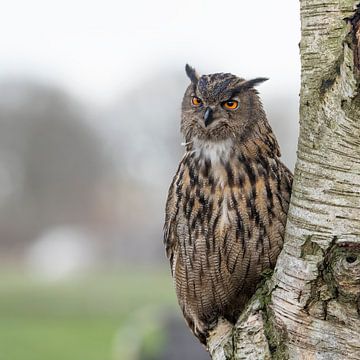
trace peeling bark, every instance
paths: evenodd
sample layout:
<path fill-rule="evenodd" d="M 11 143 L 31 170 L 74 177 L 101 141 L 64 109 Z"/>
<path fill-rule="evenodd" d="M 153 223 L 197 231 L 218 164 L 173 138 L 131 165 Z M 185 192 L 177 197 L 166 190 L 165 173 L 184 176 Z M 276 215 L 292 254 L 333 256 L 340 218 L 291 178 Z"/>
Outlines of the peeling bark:
<path fill-rule="evenodd" d="M 302 75 L 300 109 L 300 133 L 294 182 L 283 251 L 280 255 L 273 275 L 256 294 L 234 328 L 221 337 L 225 348 L 218 344 L 215 355 L 213 344 L 216 340 L 216 335 L 209 339 L 209 349 L 214 359 L 360 359 L 360 96 L 358 91 L 360 78 L 360 8 L 355 0 L 301 0 L 302 37 L 300 47 L 302 66 Z"/>

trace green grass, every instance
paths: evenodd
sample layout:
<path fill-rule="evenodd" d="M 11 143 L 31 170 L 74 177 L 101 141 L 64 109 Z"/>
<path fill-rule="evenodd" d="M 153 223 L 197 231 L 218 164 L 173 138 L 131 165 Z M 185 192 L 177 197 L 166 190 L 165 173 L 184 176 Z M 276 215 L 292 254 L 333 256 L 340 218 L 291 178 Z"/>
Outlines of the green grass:
<path fill-rule="evenodd" d="M 168 271 L 145 269 L 135 272 L 131 268 L 120 271 L 106 272 L 98 272 L 70 280 L 52 283 L 47 283 L 23 274 L 2 271 L 0 278 L 0 360 L 113 360 L 114 346 L 117 334 L 130 334 L 138 340 L 144 338 L 151 339 L 160 326 L 157 319 L 162 319 L 158 315 L 166 309 L 176 305 L 174 291 Z M 119 343 L 116 351 L 118 359 L 127 360 L 127 345 Z M 155 340 L 150 342 L 150 347 L 160 339 L 157 335 Z"/>

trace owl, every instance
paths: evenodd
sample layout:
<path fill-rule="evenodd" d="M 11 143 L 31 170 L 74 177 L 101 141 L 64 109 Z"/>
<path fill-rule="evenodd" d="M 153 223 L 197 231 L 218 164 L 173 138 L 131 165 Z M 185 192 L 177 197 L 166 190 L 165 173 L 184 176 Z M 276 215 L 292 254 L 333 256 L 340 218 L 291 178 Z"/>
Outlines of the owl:
<path fill-rule="evenodd" d="M 185 153 L 178 167 L 168 192 L 164 230 L 164 240 L 179 303 L 186 321 L 195 335 L 205 345 L 209 331 L 215 327 L 220 316 L 234 324 L 247 302 L 254 293 L 264 270 L 274 267 L 279 253 L 282 248 L 292 183 L 292 174 L 280 160 L 280 150 L 276 139 L 268 122 L 259 97 L 254 87 L 268 79 L 264 78 L 245 80 L 229 73 L 221 73 L 199 76 L 194 69 L 186 64 L 186 72 L 191 82 L 185 92 L 182 103 L 181 131 L 185 140 Z"/>

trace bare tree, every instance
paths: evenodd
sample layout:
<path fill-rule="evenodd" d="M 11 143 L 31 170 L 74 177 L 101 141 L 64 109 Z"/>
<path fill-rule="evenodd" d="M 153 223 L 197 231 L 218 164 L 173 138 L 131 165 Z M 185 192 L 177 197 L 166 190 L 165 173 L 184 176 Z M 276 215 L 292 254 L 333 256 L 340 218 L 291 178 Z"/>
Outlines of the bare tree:
<path fill-rule="evenodd" d="M 82 107 L 68 95 L 59 89 L 25 80 L 10 79 L 0 84 L 1 97 L 0 102 L 0 189 L 9 182 L 10 194 L 0 200 L 0 232 L 2 253 L 23 248 L 24 244 L 31 242 L 47 227 L 65 224 L 93 223 L 93 208 L 95 207 L 97 186 L 108 170 L 105 154 L 99 142 L 98 137 L 87 123 Z"/>
<path fill-rule="evenodd" d="M 360 97 L 359 93 L 360 69 L 360 8 L 355 0 L 301 0 L 302 39 L 300 45 L 302 69 L 300 112 L 300 133 L 294 183 L 286 231 L 285 244 L 274 272 L 258 291 L 238 321 L 233 330 L 220 323 L 209 338 L 209 350 L 214 359 L 360 359 L 360 128 Z"/>

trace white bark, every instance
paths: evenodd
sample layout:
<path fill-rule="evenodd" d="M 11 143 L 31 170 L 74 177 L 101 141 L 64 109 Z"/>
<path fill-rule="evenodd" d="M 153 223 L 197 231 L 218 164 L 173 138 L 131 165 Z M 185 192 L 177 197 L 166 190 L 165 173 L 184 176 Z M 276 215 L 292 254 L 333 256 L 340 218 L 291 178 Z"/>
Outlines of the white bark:
<path fill-rule="evenodd" d="M 360 318 L 359 314 L 360 284 L 360 134 L 359 55 L 358 44 L 360 33 L 356 15 L 352 21 L 343 19 L 354 17 L 357 2 L 352 0 L 301 0 L 302 37 L 300 46 L 302 65 L 302 76 L 300 110 L 301 119 L 297 161 L 284 247 L 272 277 L 256 295 L 227 340 L 227 349 L 232 349 L 216 359 L 360 359 Z"/>

